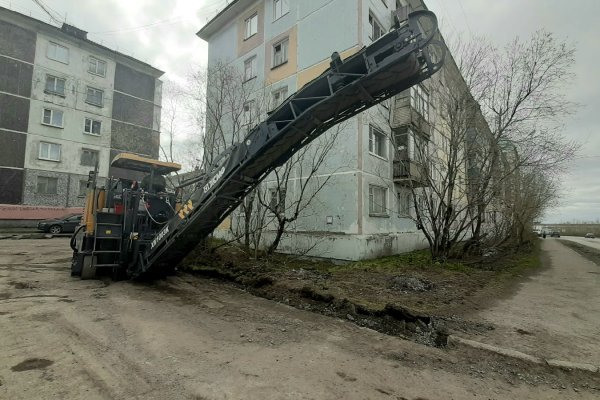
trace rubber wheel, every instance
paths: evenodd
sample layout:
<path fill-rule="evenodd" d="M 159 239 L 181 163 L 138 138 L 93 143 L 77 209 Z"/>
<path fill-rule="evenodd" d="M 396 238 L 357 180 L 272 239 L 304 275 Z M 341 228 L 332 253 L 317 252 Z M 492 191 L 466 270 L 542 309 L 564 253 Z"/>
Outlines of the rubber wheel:
<path fill-rule="evenodd" d="M 95 264 L 96 266 L 97 257 L 95 256 L 85 256 L 83 262 L 83 264 L 81 274 L 81 279 L 84 280 L 95 279 L 96 277 L 96 269 Z"/>
<path fill-rule="evenodd" d="M 62 231 L 62 227 L 58 225 L 52 225 L 51 227 L 50 225 L 49 232 L 52 234 L 60 234 Z"/>

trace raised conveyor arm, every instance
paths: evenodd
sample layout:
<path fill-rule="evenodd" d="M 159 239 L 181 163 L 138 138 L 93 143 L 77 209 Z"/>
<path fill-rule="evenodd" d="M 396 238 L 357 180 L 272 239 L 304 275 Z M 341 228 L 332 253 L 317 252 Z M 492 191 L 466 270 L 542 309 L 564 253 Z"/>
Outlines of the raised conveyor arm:
<path fill-rule="evenodd" d="M 207 172 L 205 181 L 185 202 L 181 211 L 167 223 L 136 261 L 131 273 L 134 277 L 175 265 L 218 226 L 269 173 L 286 162 L 300 149 L 333 126 L 428 78 L 442 67 L 445 52 L 443 44 L 433 39 L 437 32 L 437 19 L 431 11 L 418 11 L 410 14 L 407 21 L 375 42 L 342 61 L 335 52 L 329 69 L 287 99 L 262 122 L 249 132 L 243 142 L 232 147 L 218 157 L 213 168 Z"/>

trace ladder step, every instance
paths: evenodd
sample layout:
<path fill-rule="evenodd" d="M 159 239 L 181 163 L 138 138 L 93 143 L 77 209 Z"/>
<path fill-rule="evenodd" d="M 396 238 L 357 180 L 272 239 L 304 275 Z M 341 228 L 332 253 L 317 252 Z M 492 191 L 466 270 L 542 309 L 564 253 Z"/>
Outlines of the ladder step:
<path fill-rule="evenodd" d="M 114 253 L 119 253 L 122 251 L 120 250 L 94 250 L 94 254 Z"/>
<path fill-rule="evenodd" d="M 111 223 L 97 222 L 96 225 L 109 226 L 122 226 L 122 224 L 118 223 Z"/>
<path fill-rule="evenodd" d="M 106 239 L 121 240 L 121 237 L 107 236 L 94 236 L 98 239 Z"/>
<path fill-rule="evenodd" d="M 112 267 L 119 266 L 119 264 L 95 264 L 95 267 Z"/>

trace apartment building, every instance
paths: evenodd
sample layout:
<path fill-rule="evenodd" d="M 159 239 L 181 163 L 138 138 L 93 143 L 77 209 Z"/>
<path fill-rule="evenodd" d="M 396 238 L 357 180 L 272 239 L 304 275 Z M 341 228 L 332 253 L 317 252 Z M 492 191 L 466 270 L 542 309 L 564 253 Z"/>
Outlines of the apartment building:
<path fill-rule="evenodd" d="M 316 256 L 353 260 L 389 255 L 426 247 L 424 237 L 415 224 L 410 186 L 422 184 L 422 169 L 418 166 L 427 160 L 420 159 L 415 149 L 433 141 L 434 129 L 430 122 L 436 111 L 429 94 L 427 82 L 404 92 L 388 102 L 343 123 L 334 150 L 329 153 L 329 159 L 319 172 L 323 176 L 330 176 L 329 182 L 313 201 L 311 206 L 282 240 L 279 250 L 285 252 L 304 252 Z M 388 0 L 319 0 L 305 1 L 283 0 L 237 0 L 232 2 L 198 32 L 198 36 L 209 43 L 208 66 L 226 62 L 242 71 L 248 80 L 256 79 L 271 92 L 273 104 L 295 92 L 329 67 L 330 56 L 335 50 L 345 59 L 387 32 L 394 22 L 392 14 L 399 6 L 408 6 L 415 10 L 426 6 L 420 1 Z M 272 185 L 268 177 L 263 185 Z M 225 226 L 235 222 L 235 216 Z M 290 184 L 291 191 L 298 186 Z"/>
<path fill-rule="evenodd" d="M 161 71 L 143 62 L 89 40 L 85 31 L 67 24 L 59 28 L 10 10 L 0 7 L 0 144 L 0 219 L 17 219 L 42 218 L 75 210 L 83 205 L 85 185 L 89 171 L 98 163 L 100 180 L 109 176 L 124 176 L 125 172 L 110 168 L 110 161 L 120 152 L 130 152 L 154 158 L 158 158 L 161 102 Z"/>

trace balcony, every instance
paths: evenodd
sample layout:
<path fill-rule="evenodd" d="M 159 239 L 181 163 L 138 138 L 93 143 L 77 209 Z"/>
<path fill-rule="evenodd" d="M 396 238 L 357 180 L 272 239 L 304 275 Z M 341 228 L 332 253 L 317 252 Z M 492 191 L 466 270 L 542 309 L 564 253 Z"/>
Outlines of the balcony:
<path fill-rule="evenodd" d="M 406 160 L 394 160 L 393 165 L 393 178 L 394 182 L 402 185 L 418 187 L 428 185 L 428 181 L 425 170 L 422 165 L 412 160 L 404 159 Z"/>
<path fill-rule="evenodd" d="M 416 110 L 407 102 L 403 102 L 406 104 L 397 104 L 397 105 L 394 111 L 393 120 L 393 124 L 398 127 L 405 126 L 409 127 L 415 131 L 429 138 L 431 134 L 431 124 Z"/>

